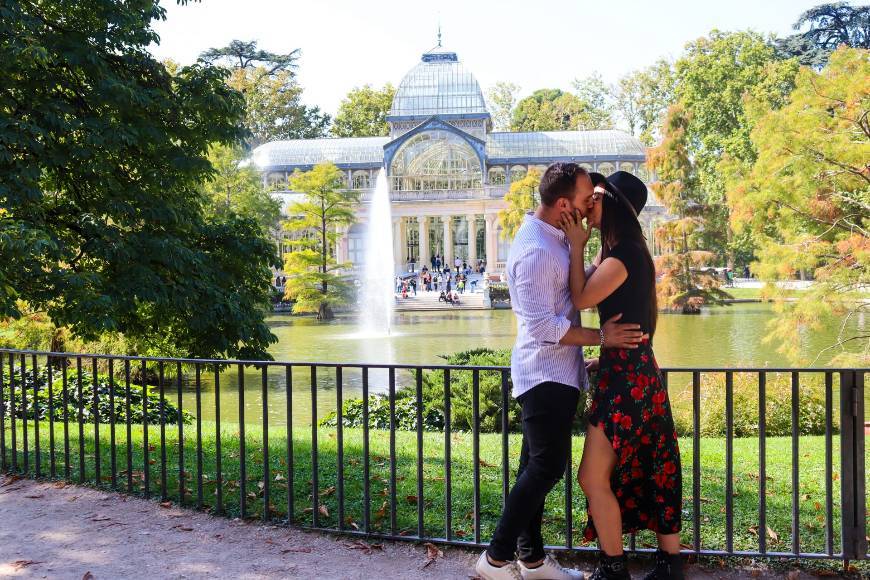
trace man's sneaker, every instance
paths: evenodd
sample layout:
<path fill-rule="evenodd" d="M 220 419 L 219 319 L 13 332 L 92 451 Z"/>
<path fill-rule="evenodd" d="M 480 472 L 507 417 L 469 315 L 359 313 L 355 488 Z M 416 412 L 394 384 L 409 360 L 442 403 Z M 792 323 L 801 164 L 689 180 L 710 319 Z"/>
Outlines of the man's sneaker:
<path fill-rule="evenodd" d="M 486 551 L 484 551 L 479 558 L 475 567 L 476 573 L 484 580 L 523 580 L 523 577 L 521 576 L 516 564 L 509 562 L 500 567 L 493 565 L 488 560 Z"/>
<path fill-rule="evenodd" d="M 541 565 L 535 568 L 527 568 L 521 560 L 519 564 L 521 575 L 523 580 L 584 580 L 584 573 L 575 569 L 563 568 L 552 556 L 547 555 Z"/>

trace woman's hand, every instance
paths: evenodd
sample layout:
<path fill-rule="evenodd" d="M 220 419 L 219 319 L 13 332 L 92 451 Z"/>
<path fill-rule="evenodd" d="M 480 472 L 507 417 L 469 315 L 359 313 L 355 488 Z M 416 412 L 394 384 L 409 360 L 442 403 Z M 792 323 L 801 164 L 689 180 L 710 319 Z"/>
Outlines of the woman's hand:
<path fill-rule="evenodd" d="M 591 233 L 591 227 L 584 223 L 584 219 L 576 209 L 572 212 L 561 212 L 560 226 L 566 235 L 572 248 L 576 248 L 580 249 L 584 248 L 590 237 Z"/>
<path fill-rule="evenodd" d="M 595 357 L 597 358 L 586 360 L 586 372 L 589 373 L 599 370 L 600 366 L 600 357 Z"/>

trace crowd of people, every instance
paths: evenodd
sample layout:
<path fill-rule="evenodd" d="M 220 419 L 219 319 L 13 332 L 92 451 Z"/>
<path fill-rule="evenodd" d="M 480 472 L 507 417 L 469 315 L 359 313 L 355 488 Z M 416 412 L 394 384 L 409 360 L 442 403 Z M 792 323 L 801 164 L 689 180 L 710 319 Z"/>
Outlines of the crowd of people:
<path fill-rule="evenodd" d="M 409 277 L 397 276 L 395 282 L 395 292 L 404 299 L 417 295 L 418 290 L 428 292 L 439 292 L 439 300 L 452 305 L 460 304 L 460 295 L 467 291 L 474 292 L 478 281 L 469 279 L 473 273 L 483 274 L 487 268 L 484 260 L 479 260 L 473 266 L 459 257 L 454 260 L 453 266 L 449 265 L 441 255 L 434 255 L 430 261 L 430 265 L 424 265 L 420 271 Z"/>

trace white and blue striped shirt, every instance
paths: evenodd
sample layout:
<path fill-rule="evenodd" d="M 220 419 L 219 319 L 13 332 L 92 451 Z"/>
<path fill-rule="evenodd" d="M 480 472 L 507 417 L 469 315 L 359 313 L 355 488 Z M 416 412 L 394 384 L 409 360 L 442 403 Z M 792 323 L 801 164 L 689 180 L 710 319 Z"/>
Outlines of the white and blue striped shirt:
<path fill-rule="evenodd" d="M 585 389 L 588 384 L 581 347 L 559 344 L 560 340 L 572 326 L 579 326 L 579 314 L 572 303 L 569 282 L 570 248 L 563 232 L 531 214 L 526 216 L 511 245 L 507 266 L 507 277 L 512 307 L 518 322 L 517 338 L 512 352 L 511 369 L 514 398 L 539 384 L 550 381 Z"/>

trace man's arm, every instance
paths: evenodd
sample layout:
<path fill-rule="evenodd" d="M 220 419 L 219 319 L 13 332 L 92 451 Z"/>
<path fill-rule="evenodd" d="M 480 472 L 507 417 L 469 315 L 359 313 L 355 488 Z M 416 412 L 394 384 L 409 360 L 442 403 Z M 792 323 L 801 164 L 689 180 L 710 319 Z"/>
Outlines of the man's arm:
<path fill-rule="evenodd" d="M 571 320 L 556 313 L 556 299 L 555 275 L 556 267 L 550 254 L 542 248 L 534 248 L 515 262 L 511 279 L 517 302 L 515 309 L 522 314 L 530 335 L 537 341 L 543 344 L 558 344 L 571 328 Z"/>
<path fill-rule="evenodd" d="M 603 326 L 605 341 L 604 346 L 610 348 L 636 348 L 642 339 L 646 336 L 640 329 L 640 325 L 633 323 L 617 323 L 622 315 L 618 314 L 608 320 Z M 600 330 L 581 327 L 571 327 L 559 342 L 563 344 L 577 346 L 600 346 Z"/>

